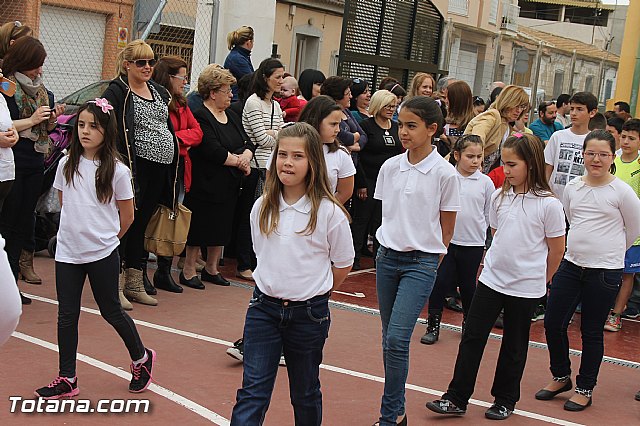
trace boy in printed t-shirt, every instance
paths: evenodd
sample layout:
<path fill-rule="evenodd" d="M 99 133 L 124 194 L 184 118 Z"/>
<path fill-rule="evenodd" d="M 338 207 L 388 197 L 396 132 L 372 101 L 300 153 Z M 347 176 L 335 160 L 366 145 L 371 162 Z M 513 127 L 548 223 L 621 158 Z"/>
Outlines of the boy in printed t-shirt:
<path fill-rule="evenodd" d="M 584 160 L 582 154 L 584 140 L 589 131 L 589 121 L 597 112 L 597 98 L 590 92 L 578 92 L 569 99 L 570 107 L 571 128 L 558 131 L 552 134 L 544 151 L 546 167 L 546 176 L 552 189 L 558 198 L 561 199 L 566 185 L 571 179 L 584 174 Z"/>
<path fill-rule="evenodd" d="M 615 173 L 616 177 L 629 184 L 639 198 L 640 196 L 640 119 L 631 119 L 623 124 L 620 139 L 621 155 L 615 158 L 614 163 L 616 168 Z M 625 258 L 622 282 L 613 310 L 610 314 L 604 326 L 604 330 L 616 332 L 622 328 L 621 314 L 625 308 L 633 289 L 634 278 L 634 274 L 640 273 L 640 238 L 638 238 L 630 248 L 626 251 Z"/>

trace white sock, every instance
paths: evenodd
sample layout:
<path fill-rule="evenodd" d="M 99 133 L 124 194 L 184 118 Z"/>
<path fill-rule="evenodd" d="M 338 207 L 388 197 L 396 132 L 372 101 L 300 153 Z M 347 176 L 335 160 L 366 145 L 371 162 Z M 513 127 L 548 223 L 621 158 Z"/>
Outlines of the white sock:
<path fill-rule="evenodd" d="M 144 355 L 141 359 L 134 361 L 133 362 L 134 366 L 138 367 L 143 364 L 148 360 L 148 354 L 145 349 L 145 353 Z"/>
<path fill-rule="evenodd" d="M 77 377 L 70 378 L 66 377 L 68 378 L 64 378 L 71 383 L 75 383 Z"/>

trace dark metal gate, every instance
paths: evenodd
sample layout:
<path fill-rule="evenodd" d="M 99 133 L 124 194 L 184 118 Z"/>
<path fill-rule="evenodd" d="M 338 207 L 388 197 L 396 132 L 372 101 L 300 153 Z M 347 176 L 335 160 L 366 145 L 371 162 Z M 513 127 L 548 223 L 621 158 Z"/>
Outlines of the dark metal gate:
<path fill-rule="evenodd" d="M 338 69 L 338 75 L 353 78 L 358 77 L 368 79 L 376 87 L 381 79 L 386 76 L 394 77 L 407 87 L 416 72 L 428 72 L 434 75 L 447 73 L 438 68 L 444 19 L 432 2 L 427 0 L 346 0 L 341 39 Z"/>

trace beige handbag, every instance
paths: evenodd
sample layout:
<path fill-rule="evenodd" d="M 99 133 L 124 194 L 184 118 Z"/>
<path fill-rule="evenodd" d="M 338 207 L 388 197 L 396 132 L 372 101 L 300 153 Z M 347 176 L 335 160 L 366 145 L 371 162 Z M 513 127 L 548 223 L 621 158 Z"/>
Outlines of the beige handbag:
<path fill-rule="evenodd" d="M 178 161 L 176 164 L 176 176 L 174 180 L 173 191 L 173 209 L 158 203 L 156 210 L 149 221 L 145 230 L 144 245 L 145 250 L 153 253 L 159 256 L 168 257 L 180 255 L 185 248 L 189 231 L 191 216 L 192 212 L 182 204 L 176 201 L 176 185 L 177 181 Z"/>

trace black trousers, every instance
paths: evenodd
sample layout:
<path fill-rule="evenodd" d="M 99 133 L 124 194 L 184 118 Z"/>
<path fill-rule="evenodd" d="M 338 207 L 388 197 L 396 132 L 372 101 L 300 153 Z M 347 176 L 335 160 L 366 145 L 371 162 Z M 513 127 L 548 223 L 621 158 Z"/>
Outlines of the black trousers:
<path fill-rule="evenodd" d="M 255 193 L 258 180 L 258 170 L 252 167 L 250 176 L 243 177 L 239 196 L 236 205 L 234 222 L 235 238 L 232 239 L 235 243 L 235 251 L 237 262 L 237 271 L 254 270 L 257 264 L 256 257 L 253 248 L 250 224 L 250 213 L 255 200 Z"/>
<path fill-rule="evenodd" d="M 527 357 L 531 316 L 538 300 L 511 296 L 500 293 L 479 282 L 467 316 L 465 328 L 459 348 L 453 378 L 443 398 L 451 401 L 460 408 L 466 409 L 469 400 L 473 394 L 479 368 L 488 337 L 500 311 L 504 309 L 504 324 L 503 337 L 491 391 L 496 403 L 513 410 L 520 397 L 520 385 Z"/>
<path fill-rule="evenodd" d="M 135 200 L 136 206 L 134 221 L 125 235 L 121 240 L 120 253 L 124 260 L 126 268 L 142 269 L 142 261 L 147 257 L 144 248 L 144 234 L 148 223 L 156 209 L 158 204 L 166 193 L 167 189 L 168 175 L 174 165 L 157 163 L 137 157 L 136 160 L 137 171 L 136 176 L 136 182 L 139 188 L 139 192 Z"/>
<path fill-rule="evenodd" d="M 58 317 L 59 375 L 63 377 L 74 377 L 76 373 L 76 361 L 78 341 L 78 325 L 80 313 L 82 292 L 85 280 L 88 275 L 94 298 L 99 307 L 102 316 L 117 332 L 125 343 L 132 360 L 139 360 L 144 356 L 145 350 L 133 321 L 123 310 L 120 304 L 118 294 L 118 277 L 120 268 L 119 251 L 115 250 L 107 257 L 97 261 L 84 264 L 72 264 L 60 262 L 56 262 L 56 287 L 58 302 Z"/>
<path fill-rule="evenodd" d="M 10 190 L 4 201 L 0 218 L 0 231 L 6 242 L 5 250 L 14 276 L 17 280 L 19 269 L 19 258 L 23 248 L 33 250 L 34 226 L 34 212 L 41 190 L 43 178 L 43 169 L 16 169 L 16 175 Z"/>
<path fill-rule="evenodd" d="M 361 255 L 361 250 L 365 248 L 367 243 L 367 238 L 370 232 L 375 235 L 376 230 L 380 227 L 382 220 L 382 201 L 373 199 L 376 181 L 367 178 L 367 191 L 368 195 L 365 200 L 361 200 L 357 195 L 357 189 L 352 199 L 353 215 L 351 227 L 353 242 L 355 252 L 355 256 L 358 260 Z M 377 253 L 377 240 L 374 244 L 374 253 Z"/>
<path fill-rule="evenodd" d="M 429 313 L 442 313 L 445 298 L 451 291 L 455 292 L 455 288 L 459 287 L 465 317 L 471 305 L 476 287 L 476 279 L 484 251 L 484 246 L 462 246 L 451 243 L 439 267 L 435 284 L 429 299 Z"/>

